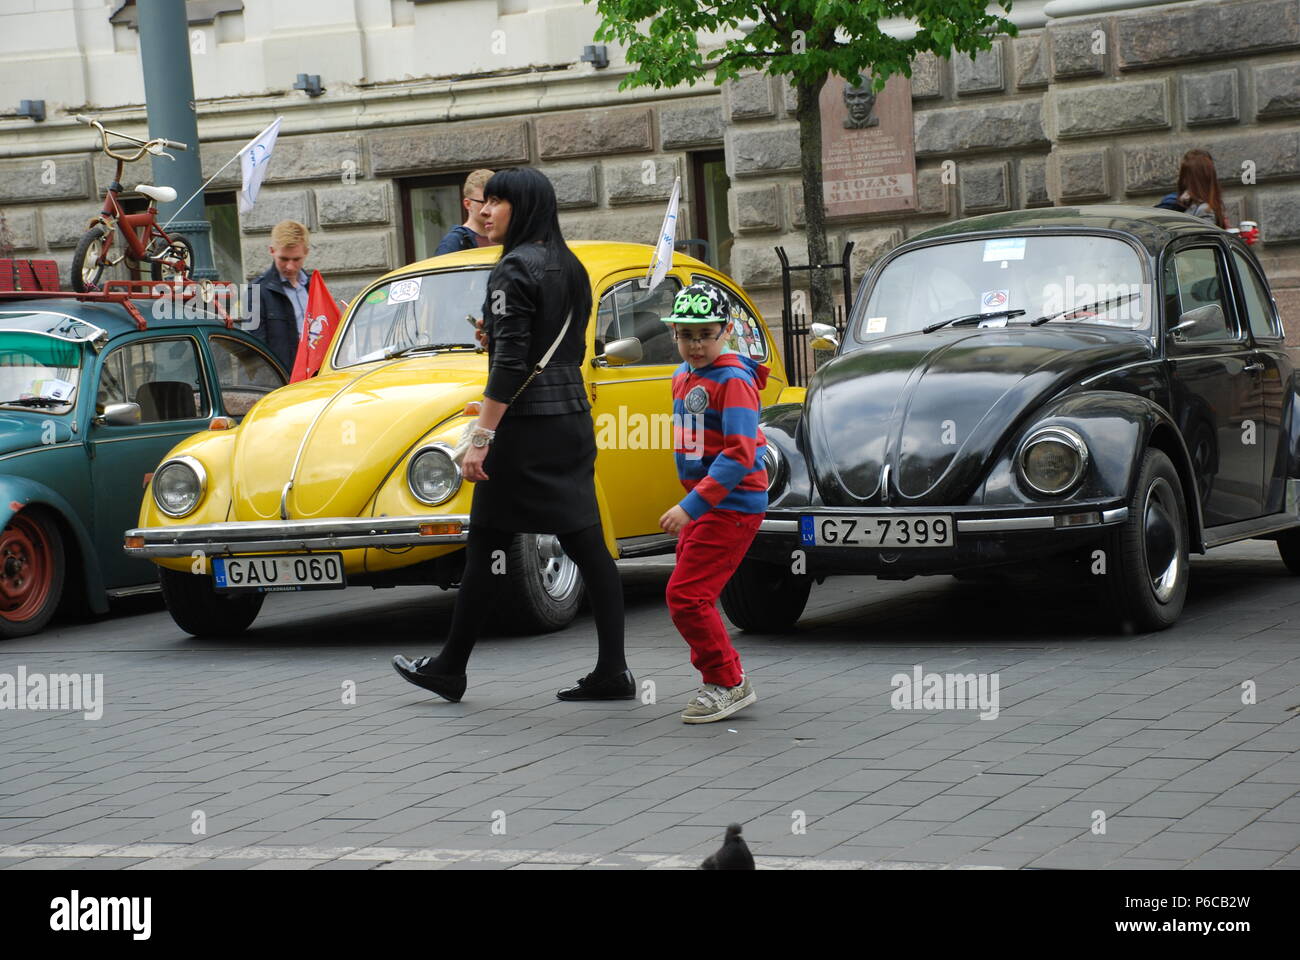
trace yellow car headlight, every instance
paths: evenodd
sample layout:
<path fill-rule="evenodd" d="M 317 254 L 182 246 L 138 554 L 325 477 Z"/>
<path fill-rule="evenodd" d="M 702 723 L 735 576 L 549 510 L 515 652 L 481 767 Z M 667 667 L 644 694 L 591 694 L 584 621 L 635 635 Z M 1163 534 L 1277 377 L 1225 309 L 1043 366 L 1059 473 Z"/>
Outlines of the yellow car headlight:
<path fill-rule="evenodd" d="M 167 460 L 155 471 L 152 483 L 152 489 L 155 502 L 161 511 L 169 517 L 180 518 L 192 513 L 205 494 L 207 478 L 205 470 L 196 459 L 185 455 Z"/>
<path fill-rule="evenodd" d="M 462 477 L 460 469 L 452 458 L 453 449 L 444 444 L 436 443 L 424 446 L 415 452 L 409 463 L 407 473 L 408 485 L 412 493 L 420 502 L 433 506 L 449 501 L 460 488 Z"/>

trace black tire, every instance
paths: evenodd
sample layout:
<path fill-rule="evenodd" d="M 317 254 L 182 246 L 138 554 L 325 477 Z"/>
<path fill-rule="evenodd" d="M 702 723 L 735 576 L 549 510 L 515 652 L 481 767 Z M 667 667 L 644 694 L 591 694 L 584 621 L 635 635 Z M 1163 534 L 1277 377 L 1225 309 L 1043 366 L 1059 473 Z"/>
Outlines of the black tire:
<path fill-rule="evenodd" d="M 169 613 L 181 629 L 197 637 L 226 637 L 243 633 L 255 621 L 266 595 L 253 592 L 223 593 L 216 591 L 210 575 L 197 575 L 159 568 L 161 591 Z"/>
<path fill-rule="evenodd" d="M 494 625 L 506 633 L 529 635 L 550 633 L 567 627 L 575 618 L 584 596 L 584 584 L 575 563 L 563 552 L 556 537 L 551 535 L 519 534 L 514 537 L 504 559 L 507 582 L 494 617 Z"/>
<path fill-rule="evenodd" d="M 93 263 L 99 256 L 99 245 L 103 243 L 108 235 L 108 228 L 101 224 L 97 224 L 86 231 L 81 237 L 74 252 L 70 269 L 70 280 L 72 289 L 77 292 L 85 292 L 99 288 L 106 266 L 101 263 Z M 86 260 L 91 254 L 92 247 L 96 247 L 92 262 L 90 269 L 85 268 Z"/>
<path fill-rule="evenodd" d="M 1151 449 L 1146 452 L 1128 507 L 1128 518 L 1110 533 L 1106 540 L 1104 587 L 1112 612 L 1122 629 L 1143 632 L 1162 630 L 1176 622 L 1184 606 L 1189 582 L 1188 531 L 1186 502 L 1181 482 L 1171 461 L 1161 450 Z"/>
<path fill-rule="evenodd" d="M 194 266 L 194 252 L 192 244 L 184 235 L 177 235 L 172 238 L 172 243 L 166 250 L 174 254 L 179 250 L 184 250 L 183 256 L 186 266 L 185 274 L 186 278 L 192 278 Z M 161 263 L 150 261 L 150 276 L 153 281 L 171 280 L 176 276 L 169 271 L 169 276 L 164 276 L 165 265 Z M 158 241 L 158 246 L 162 248 L 162 242 Z"/>
<path fill-rule="evenodd" d="M 723 609 L 729 619 L 739 628 L 748 632 L 774 633 L 788 630 L 796 624 L 805 609 L 813 579 L 807 575 L 793 573 L 786 564 L 777 564 L 746 558 L 741 563 L 723 590 L 720 598 Z"/>
<path fill-rule="evenodd" d="M 65 581 L 65 550 L 57 524 L 39 509 L 27 508 L 15 514 L 0 532 L 0 640 L 34 635 L 46 627 L 60 605 Z"/>
<path fill-rule="evenodd" d="M 1276 541 L 1279 554 L 1288 570 L 1293 574 L 1300 575 L 1300 527 L 1285 532 L 1279 535 Z"/>

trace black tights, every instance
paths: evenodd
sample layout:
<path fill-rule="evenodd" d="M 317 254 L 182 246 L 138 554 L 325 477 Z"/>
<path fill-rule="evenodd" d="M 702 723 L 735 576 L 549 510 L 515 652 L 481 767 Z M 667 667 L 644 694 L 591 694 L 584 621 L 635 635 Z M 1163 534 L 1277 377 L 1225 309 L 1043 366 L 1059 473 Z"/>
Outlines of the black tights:
<path fill-rule="evenodd" d="M 502 585 L 508 578 L 492 571 L 493 555 L 497 550 L 508 551 L 515 534 L 479 525 L 471 525 L 467 540 L 465 568 L 455 605 L 449 634 L 443 649 L 428 669 L 435 673 L 456 675 L 464 673 L 470 655 Z M 601 525 L 597 524 L 582 530 L 559 535 L 560 546 L 578 567 L 591 600 L 598 636 L 598 657 L 595 672 L 604 675 L 627 670 L 624 655 L 624 605 L 621 579 L 614 561 L 606 548 Z"/>

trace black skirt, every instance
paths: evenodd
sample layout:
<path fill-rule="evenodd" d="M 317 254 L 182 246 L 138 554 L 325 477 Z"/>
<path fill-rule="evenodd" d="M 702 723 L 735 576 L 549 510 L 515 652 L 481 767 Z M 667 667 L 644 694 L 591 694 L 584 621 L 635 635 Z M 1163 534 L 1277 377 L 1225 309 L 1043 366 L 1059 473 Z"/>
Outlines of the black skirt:
<path fill-rule="evenodd" d="M 471 510 L 471 524 L 517 533 L 570 533 L 595 525 L 600 519 L 595 495 L 594 474 L 596 447 L 592 417 L 589 410 L 559 415 L 517 416 L 508 411 L 500 423 L 483 466 L 489 479 L 475 485 Z"/>

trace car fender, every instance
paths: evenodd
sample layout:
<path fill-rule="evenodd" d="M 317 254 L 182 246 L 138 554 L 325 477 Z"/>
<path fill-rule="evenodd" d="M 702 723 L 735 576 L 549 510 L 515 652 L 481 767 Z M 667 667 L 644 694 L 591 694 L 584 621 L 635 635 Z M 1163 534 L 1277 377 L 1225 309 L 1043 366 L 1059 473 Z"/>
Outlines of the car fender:
<path fill-rule="evenodd" d="M 1056 504 L 1078 500 L 1129 499 L 1132 495 L 1147 448 L 1156 447 L 1169 456 L 1182 482 L 1190 529 L 1189 543 L 1199 552 L 1204 552 L 1201 501 L 1188 449 L 1174 421 L 1160 405 L 1145 397 L 1113 391 L 1089 391 L 1069 394 L 1048 404 L 1025 428 L 1017 432 L 999 458 L 973 502 L 994 505 Z M 1034 495 L 1023 487 L 1013 462 L 1024 439 L 1041 428 L 1054 425 L 1068 427 L 1080 435 L 1089 449 L 1089 469 L 1082 483 L 1062 498 L 1047 498 Z"/>
<path fill-rule="evenodd" d="M 802 403 L 781 403 L 764 408 L 760 415 L 760 426 L 767 444 L 778 452 L 782 462 L 774 485 L 769 477 L 769 509 L 782 509 L 806 506 L 811 503 L 814 489 L 808 465 L 800 444 L 800 434 L 803 409 Z"/>
<path fill-rule="evenodd" d="M 0 529 L 8 524 L 14 515 L 30 505 L 44 506 L 54 513 L 64 532 L 71 532 L 80 554 L 82 581 L 88 606 L 96 614 L 106 613 L 109 608 L 101 571 L 97 562 L 94 544 L 77 513 L 63 496 L 46 486 L 27 478 L 0 474 Z"/>

